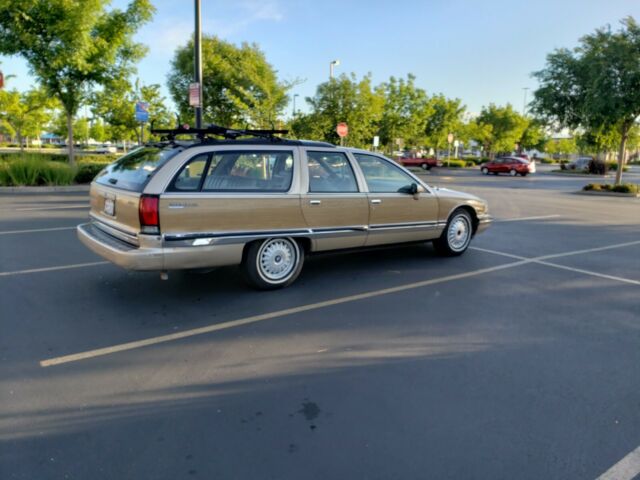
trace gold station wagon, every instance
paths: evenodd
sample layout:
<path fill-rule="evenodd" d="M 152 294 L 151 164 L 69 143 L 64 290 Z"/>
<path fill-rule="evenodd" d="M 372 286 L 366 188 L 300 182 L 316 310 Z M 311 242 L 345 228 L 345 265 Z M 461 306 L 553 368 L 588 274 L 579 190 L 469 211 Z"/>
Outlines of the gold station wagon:
<path fill-rule="evenodd" d="M 413 242 L 432 241 L 437 252 L 447 256 L 460 255 L 466 250 L 473 236 L 488 226 L 491 221 L 486 202 L 472 195 L 428 186 L 412 173 L 379 154 L 319 142 L 288 140 L 274 135 L 278 131 L 232 130 L 214 126 L 198 130 L 163 130 L 165 141 L 136 149 L 107 167 L 96 177 L 91 186 L 91 221 L 77 227 L 78 237 L 91 250 L 114 263 L 130 270 L 157 270 L 165 279 L 167 270 L 195 269 L 240 264 L 248 282 L 258 289 L 273 289 L 291 284 L 300 273 L 306 255 L 317 252 Z M 176 141 L 176 135 L 197 133 L 199 140 L 190 142 Z M 210 134 L 224 137 L 215 140 Z"/>

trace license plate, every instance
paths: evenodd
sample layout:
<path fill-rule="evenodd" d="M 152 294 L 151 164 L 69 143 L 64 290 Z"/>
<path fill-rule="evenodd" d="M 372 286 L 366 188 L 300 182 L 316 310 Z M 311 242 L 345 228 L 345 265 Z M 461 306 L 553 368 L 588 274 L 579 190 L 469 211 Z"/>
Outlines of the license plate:
<path fill-rule="evenodd" d="M 104 213 L 110 216 L 115 216 L 115 199 L 109 198 L 105 198 L 104 209 Z"/>

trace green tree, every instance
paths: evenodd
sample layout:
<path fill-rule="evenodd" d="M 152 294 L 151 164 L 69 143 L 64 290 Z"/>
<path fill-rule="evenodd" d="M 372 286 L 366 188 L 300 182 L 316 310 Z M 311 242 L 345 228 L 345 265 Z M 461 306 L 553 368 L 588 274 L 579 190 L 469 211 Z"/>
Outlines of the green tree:
<path fill-rule="evenodd" d="M 525 150 L 535 149 L 542 150 L 547 140 L 547 138 L 543 123 L 535 119 L 527 119 L 528 123 L 518 143 L 520 151 Z"/>
<path fill-rule="evenodd" d="M 144 55 L 144 47 L 132 41 L 132 36 L 140 26 L 151 18 L 154 9 L 149 0 L 132 0 L 126 10 L 115 9 L 106 10 L 109 0 L 0 0 L 0 53 L 21 56 L 26 59 L 32 72 L 48 92 L 59 100 L 65 112 L 67 125 L 70 163 L 74 164 L 73 137 L 73 119 L 85 96 L 93 85 L 102 84 L 114 78 L 127 77 L 131 72 L 133 63 Z"/>
<path fill-rule="evenodd" d="M 434 149 L 437 157 L 439 151 L 448 145 L 448 137 L 449 133 L 453 133 L 457 137 L 464 138 L 464 134 L 462 131 L 462 118 L 465 111 L 465 107 L 459 99 L 449 99 L 441 95 L 434 95 L 430 100 L 430 107 L 432 112 L 426 122 L 425 131 L 427 144 Z"/>
<path fill-rule="evenodd" d="M 90 138 L 100 143 L 106 142 L 107 138 L 107 132 L 104 123 L 101 119 L 97 119 L 92 122 L 90 129 Z"/>
<path fill-rule="evenodd" d="M 427 93 L 422 89 L 415 86 L 415 76 L 409 74 L 406 80 L 392 77 L 376 89 L 376 93 L 384 99 L 384 105 L 379 124 L 379 132 L 381 143 L 392 149 L 394 140 L 400 137 L 407 145 L 416 146 L 424 144 L 427 119 L 432 112 Z"/>
<path fill-rule="evenodd" d="M 492 157 L 497 153 L 504 152 L 511 152 L 522 138 L 525 131 L 529 123 L 527 119 L 514 110 L 512 106 L 508 103 L 505 107 L 501 107 L 491 104 L 487 107 L 483 107 L 481 113 L 475 120 L 475 125 L 473 129 L 473 139 L 482 144 L 486 152 Z"/>
<path fill-rule="evenodd" d="M 244 43 L 239 47 L 213 36 L 203 35 L 202 42 L 203 85 L 203 123 L 214 123 L 230 127 L 245 127 L 249 125 L 255 128 L 271 128 L 288 104 L 287 92 L 295 84 L 279 81 L 275 69 L 268 63 L 264 54 L 257 45 Z M 193 41 L 191 40 L 184 46 L 178 48 L 172 61 L 168 81 L 169 90 L 183 121 L 193 118 L 193 108 L 188 105 L 188 88 L 193 79 L 194 64 Z"/>
<path fill-rule="evenodd" d="M 21 93 L 16 90 L 0 90 L 0 123 L 8 134 L 16 137 L 22 151 L 24 147 L 24 139 L 27 137 L 39 137 L 44 127 L 49 121 L 51 117 L 50 109 L 54 107 L 54 102 L 46 94 L 42 89 L 34 89 Z"/>
<path fill-rule="evenodd" d="M 90 136 L 90 129 L 89 120 L 85 117 L 75 118 L 73 125 L 73 129 L 75 133 L 74 138 L 77 142 L 86 144 Z"/>
<path fill-rule="evenodd" d="M 566 127 L 605 132 L 615 128 L 619 133 L 618 157 L 619 167 L 616 173 L 616 184 L 621 183 L 626 147 L 630 132 L 640 114 L 640 27 L 631 16 L 621 22 L 621 28 L 615 32 L 609 27 L 596 30 L 593 34 L 584 36 L 574 50 L 560 49 L 548 55 L 545 68 L 533 74 L 541 84 L 534 95 L 533 110 L 550 121 Z"/>
<path fill-rule="evenodd" d="M 371 145 L 372 141 L 378 130 L 378 124 L 382 117 L 384 102 L 384 97 L 372 88 L 370 74 L 358 81 L 354 74 L 348 76 L 344 74 L 319 85 L 314 96 L 305 98 L 310 107 L 310 114 L 297 116 L 292 123 L 293 132 L 298 137 L 325 141 L 336 144 L 340 141 L 336 131 L 336 125 L 340 122 L 346 122 L 349 127 L 349 134 L 345 140 L 348 145 L 359 147 L 367 147 Z"/>
<path fill-rule="evenodd" d="M 552 155 L 562 155 L 567 156 L 574 153 L 578 151 L 576 140 L 573 136 L 568 138 L 554 138 L 547 140 L 544 146 L 545 152 Z"/>

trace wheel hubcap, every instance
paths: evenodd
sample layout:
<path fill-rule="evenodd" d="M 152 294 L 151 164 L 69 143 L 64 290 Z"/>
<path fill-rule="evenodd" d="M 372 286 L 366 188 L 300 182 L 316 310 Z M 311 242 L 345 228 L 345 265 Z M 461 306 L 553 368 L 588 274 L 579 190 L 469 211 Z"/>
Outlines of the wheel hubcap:
<path fill-rule="evenodd" d="M 462 215 L 458 215 L 452 220 L 448 228 L 447 237 L 450 248 L 455 251 L 459 251 L 465 248 L 469 242 L 471 230 L 469 221 L 467 217 Z"/>
<path fill-rule="evenodd" d="M 258 257 L 258 266 L 261 274 L 267 279 L 273 281 L 281 280 L 287 277 L 294 269 L 296 263 L 297 255 L 295 248 L 289 240 L 283 239 L 273 239 L 265 243 L 260 250 Z"/>

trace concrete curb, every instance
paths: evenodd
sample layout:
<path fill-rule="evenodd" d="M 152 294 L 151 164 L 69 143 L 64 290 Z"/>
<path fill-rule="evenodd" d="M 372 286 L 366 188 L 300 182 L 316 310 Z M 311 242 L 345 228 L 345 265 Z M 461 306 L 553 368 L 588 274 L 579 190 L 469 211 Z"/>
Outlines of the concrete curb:
<path fill-rule="evenodd" d="M 581 195 L 602 196 L 619 197 L 636 198 L 640 198 L 640 193 L 636 194 L 632 193 L 610 192 L 606 191 L 585 191 L 584 190 L 580 191 L 574 192 L 574 194 Z"/>
<path fill-rule="evenodd" d="M 26 186 L 4 187 L 0 187 L 0 194 L 5 193 L 39 193 L 84 192 L 88 192 L 90 188 L 90 185 L 85 185 L 57 186 Z"/>

